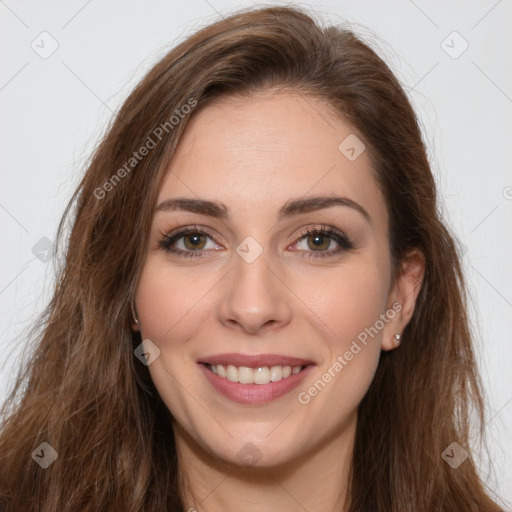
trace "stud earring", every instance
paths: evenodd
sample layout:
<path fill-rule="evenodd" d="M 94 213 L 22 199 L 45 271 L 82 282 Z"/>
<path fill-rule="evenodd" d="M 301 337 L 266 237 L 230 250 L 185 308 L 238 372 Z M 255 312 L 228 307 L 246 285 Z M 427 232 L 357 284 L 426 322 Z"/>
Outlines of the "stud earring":
<path fill-rule="evenodd" d="M 399 345 L 401 340 L 401 335 L 397 333 L 397 334 L 394 335 L 394 341 L 396 345 Z"/>
<path fill-rule="evenodd" d="M 130 305 L 131 305 L 131 309 L 133 317 L 134 320 L 137 325 L 139 325 L 139 322 L 135 313 L 134 308 L 133 302 L 131 302 Z"/>

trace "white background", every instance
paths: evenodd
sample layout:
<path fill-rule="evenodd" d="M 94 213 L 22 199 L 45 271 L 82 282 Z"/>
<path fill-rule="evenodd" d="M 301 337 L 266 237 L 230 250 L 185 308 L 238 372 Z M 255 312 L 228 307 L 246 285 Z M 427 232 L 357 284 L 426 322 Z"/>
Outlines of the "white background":
<path fill-rule="evenodd" d="M 0 285 L 1 335 L 0 400 L 4 399 L 8 385 L 12 382 L 23 335 L 49 298 L 53 275 L 53 264 L 40 262 L 31 249 L 44 236 L 53 241 L 57 224 L 88 157 L 106 123 L 142 75 L 172 46 L 205 24 L 251 3 L 222 0 L 173 2 L 75 0 L 55 2 L 0 0 L 0 45 L 2 52 L 0 75 L 0 120 L 1 161 L 0 222 L 2 239 Z M 471 317 L 477 337 L 477 354 L 488 398 L 488 422 L 484 430 L 490 442 L 492 467 L 484 459 L 480 467 L 484 480 L 510 503 L 512 499 L 512 277 L 512 171 L 512 5 L 510 0 L 446 1 L 403 0 L 390 2 L 337 0 L 332 2 L 304 3 L 333 23 L 347 22 L 365 39 L 371 38 L 409 92 L 422 124 L 433 170 L 437 178 L 446 220 L 455 232 L 464 253 L 464 263 L 472 300 Z M 41 44 L 43 30 L 59 43 L 55 53 L 43 60 L 30 45 Z M 466 40 L 468 49 L 458 56 Z M 45 49 L 50 48 L 50 39 L 45 40 Z"/>

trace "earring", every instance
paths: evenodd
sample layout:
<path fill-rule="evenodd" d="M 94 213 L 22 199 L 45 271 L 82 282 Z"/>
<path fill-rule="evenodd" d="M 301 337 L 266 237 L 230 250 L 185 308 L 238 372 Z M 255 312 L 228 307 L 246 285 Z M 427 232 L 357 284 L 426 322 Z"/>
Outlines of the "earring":
<path fill-rule="evenodd" d="M 397 333 L 397 334 L 394 335 L 394 341 L 396 345 L 399 345 L 401 340 L 401 335 Z"/>
<path fill-rule="evenodd" d="M 134 308 L 133 302 L 130 302 L 133 318 L 136 324 L 139 325 L 139 322 L 135 313 Z"/>

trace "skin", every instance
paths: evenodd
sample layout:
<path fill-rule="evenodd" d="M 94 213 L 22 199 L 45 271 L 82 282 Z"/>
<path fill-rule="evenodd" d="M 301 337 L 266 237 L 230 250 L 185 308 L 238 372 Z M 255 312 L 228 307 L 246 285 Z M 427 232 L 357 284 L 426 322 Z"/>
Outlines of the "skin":
<path fill-rule="evenodd" d="M 229 209 L 231 218 L 223 220 L 188 211 L 159 211 L 154 216 L 146 260 L 139 282 L 135 301 L 142 338 L 151 340 L 162 352 L 148 367 L 155 386 L 174 417 L 174 429 L 186 509 L 263 511 L 332 510 L 343 501 L 357 422 L 357 409 L 375 374 L 381 350 L 395 350 L 394 334 L 402 333 L 412 314 L 424 271 L 423 257 L 415 250 L 402 263 L 397 279 L 392 283 L 388 236 L 388 213 L 365 151 L 352 162 L 338 150 L 339 143 L 355 130 L 338 119 L 322 101 L 294 93 L 265 92 L 249 98 L 225 97 L 196 112 L 190 121 L 160 189 L 157 205 L 168 198 L 185 197 L 222 201 Z M 311 360 L 317 365 L 297 389 L 269 403 L 254 405 L 237 404 L 216 392 L 200 370 L 196 361 L 207 355 L 227 352 L 287 354 Z M 299 403 L 298 394 L 308 390 L 348 349 L 360 333 L 375 323 L 397 300 L 402 309 L 354 356 L 308 404 Z M 352 207 L 335 206 L 278 220 L 276 211 L 290 199 L 334 194 L 352 199 L 368 212 L 370 221 Z M 194 240 L 190 235 L 175 242 L 173 247 L 193 252 L 194 242 L 204 255 L 189 259 L 168 253 L 159 244 L 164 235 L 191 224 L 210 229 L 214 236 Z M 335 240 L 324 237 L 319 250 L 303 230 L 328 225 L 348 235 L 355 247 L 336 253 L 340 246 Z M 235 250 L 247 236 L 253 237 L 264 251 L 253 263 L 247 263 Z M 251 449 L 261 457 L 248 464 L 238 454 Z M 320 251 L 331 256 L 312 258 Z"/>

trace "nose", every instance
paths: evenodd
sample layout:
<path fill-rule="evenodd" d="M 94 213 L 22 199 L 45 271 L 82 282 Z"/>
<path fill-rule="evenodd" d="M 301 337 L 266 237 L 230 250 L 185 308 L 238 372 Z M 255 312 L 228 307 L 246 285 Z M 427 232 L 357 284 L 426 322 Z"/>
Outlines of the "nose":
<path fill-rule="evenodd" d="M 257 334 L 270 329 L 278 329 L 288 324 L 291 319 L 290 299 L 293 295 L 286 285 L 286 280 L 279 270 L 279 265 L 274 262 L 271 269 L 268 254 L 264 251 L 255 261 L 248 262 L 238 255 L 234 257 L 234 266 L 223 281 L 222 285 L 220 305 L 218 313 L 222 324 L 232 329 L 234 328 L 250 334 Z"/>

